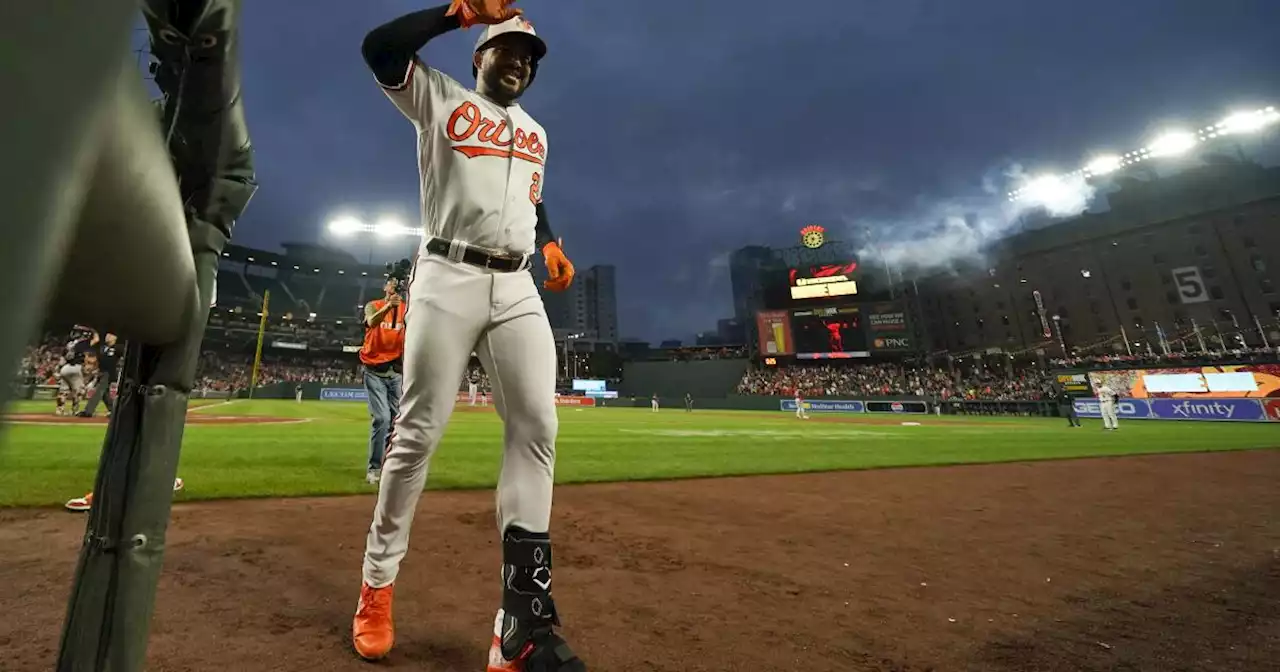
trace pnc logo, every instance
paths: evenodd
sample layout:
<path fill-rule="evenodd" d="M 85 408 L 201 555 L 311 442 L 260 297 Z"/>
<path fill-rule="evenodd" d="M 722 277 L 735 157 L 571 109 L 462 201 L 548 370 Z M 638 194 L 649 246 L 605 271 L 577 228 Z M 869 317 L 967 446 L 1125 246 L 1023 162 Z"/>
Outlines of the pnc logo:
<path fill-rule="evenodd" d="M 446 127 L 447 136 L 456 143 L 453 149 L 470 158 L 481 156 L 490 156 L 519 159 L 540 165 L 545 161 L 546 149 L 537 133 L 527 133 L 522 129 L 516 128 L 513 133 L 508 130 L 507 121 L 496 122 L 484 116 L 479 107 L 467 100 L 457 107 L 449 117 Z"/>

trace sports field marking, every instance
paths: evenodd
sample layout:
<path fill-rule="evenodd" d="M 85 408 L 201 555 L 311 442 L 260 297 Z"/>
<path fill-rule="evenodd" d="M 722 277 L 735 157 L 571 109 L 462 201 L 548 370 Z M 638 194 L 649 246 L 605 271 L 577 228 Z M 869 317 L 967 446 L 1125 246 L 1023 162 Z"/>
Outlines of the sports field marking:
<path fill-rule="evenodd" d="M 211 404 L 194 407 L 189 409 L 187 413 L 193 413 L 205 411 L 212 409 L 229 405 L 241 400 L 227 400 Z"/>

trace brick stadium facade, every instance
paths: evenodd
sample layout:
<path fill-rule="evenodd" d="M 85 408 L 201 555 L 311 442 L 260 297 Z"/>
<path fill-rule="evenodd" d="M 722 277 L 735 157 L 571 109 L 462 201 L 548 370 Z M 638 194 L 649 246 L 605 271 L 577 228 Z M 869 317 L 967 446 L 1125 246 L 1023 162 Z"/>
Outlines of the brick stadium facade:
<path fill-rule="evenodd" d="M 1122 327 L 1132 347 L 1145 351 L 1148 343 L 1158 351 L 1157 324 L 1170 341 L 1181 335 L 1194 343 L 1193 320 L 1209 348 L 1217 347 L 1219 332 L 1230 346 L 1238 333 L 1251 346 L 1263 345 L 1255 324 L 1260 323 L 1272 347 L 1280 343 L 1280 169 L 1264 169 L 1252 164 L 1219 163 L 1150 182 L 1127 179 L 1120 190 L 1107 196 L 1111 207 L 1106 213 L 1086 215 L 1015 236 L 991 251 L 984 264 L 918 280 L 926 338 L 931 350 L 957 353 L 996 349 L 1011 352 L 1042 350 L 1051 357 L 1062 354 L 1052 317 L 1056 314 L 1067 350 L 1123 352 Z"/>

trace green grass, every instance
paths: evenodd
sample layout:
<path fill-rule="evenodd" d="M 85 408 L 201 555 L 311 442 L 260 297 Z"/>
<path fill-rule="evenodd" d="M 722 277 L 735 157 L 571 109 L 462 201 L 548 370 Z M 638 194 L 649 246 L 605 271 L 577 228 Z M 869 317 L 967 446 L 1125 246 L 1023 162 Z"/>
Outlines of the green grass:
<path fill-rule="evenodd" d="M 561 409 L 557 483 L 640 480 L 1070 458 L 1092 456 L 1272 448 L 1280 446 L 1280 425 L 1129 421 L 1117 433 L 1103 433 L 1097 421 L 1085 421 L 1085 428 L 1070 430 L 1058 419 L 996 418 L 901 418 L 922 421 L 926 426 L 877 425 L 866 422 L 797 421 L 789 413 L 685 412 L 673 408 L 654 415 L 646 409 Z M 179 499 L 324 495 L 372 492 L 363 481 L 368 422 L 364 404 L 339 402 L 241 401 L 201 411 L 216 415 L 256 415 L 310 419 L 304 424 L 244 426 L 187 426 L 179 472 L 188 485 Z M 104 427 L 10 425 L 0 436 L 0 507 L 57 505 L 93 486 Z M 487 488 L 495 484 L 503 434 L 496 413 L 456 413 L 432 466 L 429 488 Z M 22 402 L 8 411 L 50 413 L 51 402 Z"/>

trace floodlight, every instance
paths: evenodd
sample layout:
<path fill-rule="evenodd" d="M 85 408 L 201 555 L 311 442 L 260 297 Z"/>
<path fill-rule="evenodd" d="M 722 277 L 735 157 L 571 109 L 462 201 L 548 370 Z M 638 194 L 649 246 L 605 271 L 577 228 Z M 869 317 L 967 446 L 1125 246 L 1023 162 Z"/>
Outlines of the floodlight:
<path fill-rule="evenodd" d="M 1086 166 L 1086 170 L 1096 175 L 1104 175 L 1118 170 L 1122 164 L 1122 160 L 1119 156 L 1111 155 L 1103 155 L 1095 158 Z"/>
<path fill-rule="evenodd" d="M 381 238 L 387 238 L 398 235 L 403 233 L 405 228 L 399 221 L 393 218 L 383 218 L 373 227 L 373 231 Z"/>
<path fill-rule="evenodd" d="M 1151 156 L 1160 157 L 1174 156 L 1186 153 L 1196 145 L 1198 141 L 1194 135 L 1183 131 L 1173 131 L 1160 136 L 1151 143 L 1144 151 L 1148 152 Z"/>
<path fill-rule="evenodd" d="M 1225 134 L 1235 134 L 1256 132 L 1280 119 L 1280 113 L 1270 110 L 1262 109 L 1250 112 L 1239 112 L 1230 115 L 1217 124 L 1218 133 Z"/>
<path fill-rule="evenodd" d="M 363 223 L 359 220 L 352 217 L 341 217 L 332 221 L 328 224 L 328 228 L 331 233 L 340 236 L 348 235 L 359 231 L 364 228 Z"/>

